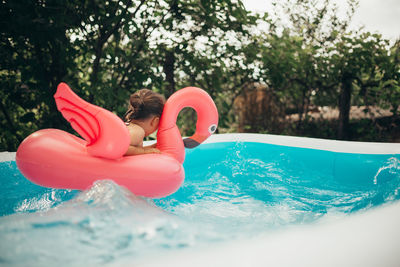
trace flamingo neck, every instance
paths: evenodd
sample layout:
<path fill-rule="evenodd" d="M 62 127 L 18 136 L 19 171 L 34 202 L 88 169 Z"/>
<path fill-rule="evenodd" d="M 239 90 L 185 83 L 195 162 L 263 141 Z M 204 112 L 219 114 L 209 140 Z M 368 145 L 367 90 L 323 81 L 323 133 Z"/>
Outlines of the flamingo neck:
<path fill-rule="evenodd" d="M 193 107 L 193 103 L 196 103 L 196 99 L 193 99 L 187 91 L 182 89 L 182 90 L 175 92 L 167 101 L 164 106 L 163 112 L 161 117 L 158 131 L 157 136 L 157 147 L 163 154 L 167 154 L 173 157 L 179 161 L 179 162 L 183 163 L 185 156 L 185 152 L 183 140 L 179 130 L 176 124 L 176 121 L 179 113 L 183 108 L 188 107 Z"/>
<path fill-rule="evenodd" d="M 182 138 L 178 128 L 176 125 L 176 121 L 179 113 L 184 107 L 190 107 L 194 109 L 198 116 L 196 126 L 196 132 L 194 136 L 199 136 L 200 143 L 207 138 L 211 133 L 208 127 L 213 126 L 215 128 L 218 122 L 218 112 L 212 99 L 205 91 L 194 87 L 188 87 L 175 92 L 165 103 L 159 126 L 157 137 L 157 148 L 163 153 L 169 154 L 182 163 L 183 163 L 185 155 L 185 150 Z"/>

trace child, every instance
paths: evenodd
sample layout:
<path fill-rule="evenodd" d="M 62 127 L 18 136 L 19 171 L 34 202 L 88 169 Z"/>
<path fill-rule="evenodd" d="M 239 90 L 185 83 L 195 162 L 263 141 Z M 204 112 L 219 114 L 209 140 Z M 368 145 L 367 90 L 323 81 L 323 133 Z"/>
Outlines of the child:
<path fill-rule="evenodd" d="M 130 145 L 124 156 L 152 153 L 161 153 L 156 147 L 156 144 L 149 146 L 143 147 L 143 138 L 149 135 L 157 130 L 165 102 L 165 98 L 159 94 L 147 89 L 143 89 L 136 92 L 130 96 L 130 104 L 128 110 L 125 115 L 125 121 L 129 131 L 131 140 Z"/>

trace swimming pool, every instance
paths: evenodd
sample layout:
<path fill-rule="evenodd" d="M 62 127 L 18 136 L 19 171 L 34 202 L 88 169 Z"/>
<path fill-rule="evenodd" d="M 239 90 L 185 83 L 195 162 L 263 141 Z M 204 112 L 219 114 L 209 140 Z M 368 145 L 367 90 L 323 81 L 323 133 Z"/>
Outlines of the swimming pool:
<path fill-rule="evenodd" d="M 360 262 L 367 266 L 376 266 L 377 261 L 391 267 L 399 262 L 400 224 L 400 144 L 382 144 L 334 141 L 317 139 L 253 134 L 226 134 L 212 136 L 206 143 L 193 150 L 188 150 L 185 162 L 186 179 L 182 187 L 174 194 L 165 198 L 153 200 L 137 197 L 110 181 L 100 181 L 87 191 L 60 190 L 48 189 L 34 185 L 20 175 L 12 155 L 2 153 L 4 160 L 0 164 L 0 176 L 2 185 L 0 189 L 0 265 L 77 265 L 102 265 L 121 266 L 136 264 L 143 266 L 157 266 L 162 262 L 177 266 L 197 265 L 240 266 L 264 266 L 268 264 L 290 266 L 353 265 Z"/>

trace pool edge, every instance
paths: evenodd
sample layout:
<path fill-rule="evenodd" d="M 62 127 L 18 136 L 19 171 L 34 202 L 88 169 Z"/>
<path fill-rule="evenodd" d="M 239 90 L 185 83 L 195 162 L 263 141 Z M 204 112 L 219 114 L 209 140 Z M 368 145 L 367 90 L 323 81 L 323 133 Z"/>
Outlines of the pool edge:
<path fill-rule="evenodd" d="M 213 135 L 204 142 L 204 144 L 208 143 L 231 142 L 255 142 L 294 147 L 315 149 L 336 152 L 366 154 L 400 154 L 400 143 L 385 143 L 369 142 L 347 141 L 303 137 L 279 135 L 248 133 L 230 133 L 226 134 L 217 134 Z"/>

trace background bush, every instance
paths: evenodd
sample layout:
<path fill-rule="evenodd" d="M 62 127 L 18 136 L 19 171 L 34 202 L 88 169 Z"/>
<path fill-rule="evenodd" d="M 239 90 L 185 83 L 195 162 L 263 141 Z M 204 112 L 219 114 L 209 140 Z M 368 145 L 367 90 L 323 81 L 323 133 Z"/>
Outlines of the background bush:
<path fill-rule="evenodd" d="M 265 86 L 284 112 L 265 112 L 265 117 L 269 114 L 281 114 L 280 125 L 261 125 L 256 132 L 299 135 L 352 140 L 395 141 L 399 128 L 398 109 L 400 102 L 400 41 L 391 42 L 380 35 L 362 31 L 349 31 L 348 25 L 357 6 L 356 1 L 348 0 L 348 16 L 339 19 L 335 6 L 328 1 L 292 1 L 276 1 L 274 10 L 263 15 L 249 13 L 240 1 L 221 0 L 215 1 L 194 0 L 190 1 L 169 0 L 73 1 L 47 0 L 5 0 L 0 3 L 0 150 L 15 151 L 22 140 L 31 133 L 41 128 L 57 128 L 74 132 L 56 109 L 53 96 L 59 82 L 65 81 L 84 99 L 113 111 L 120 116 L 125 112 L 129 95 L 136 90 L 146 87 L 168 96 L 184 86 L 196 86 L 204 89 L 215 99 L 220 115 L 219 132 L 234 132 L 238 130 L 237 114 L 234 110 L 235 99 L 242 94 L 248 84 L 259 83 Z M 393 115 L 387 118 L 353 121 L 349 117 L 351 105 L 380 107 L 391 110 Z M 308 110 L 319 106 L 337 107 L 341 115 L 335 121 L 309 120 Z M 194 131 L 196 114 L 186 109 L 178 118 L 183 134 L 190 134 Z M 289 113 L 298 113 L 298 120 L 288 122 L 285 116 Z M 266 26 L 260 31 L 259 24 Z"/>

